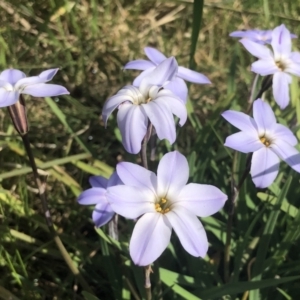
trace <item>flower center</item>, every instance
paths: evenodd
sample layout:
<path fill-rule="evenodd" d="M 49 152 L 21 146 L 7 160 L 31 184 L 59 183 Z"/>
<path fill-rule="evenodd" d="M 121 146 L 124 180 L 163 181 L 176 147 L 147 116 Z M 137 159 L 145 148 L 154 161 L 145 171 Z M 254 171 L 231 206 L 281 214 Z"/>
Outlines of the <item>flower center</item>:
<path fill-rule="evenodd" d="M 279 60 L 275 62 L 277 67 L 282 71 L 284 71 L 286 69 L 286 65 L 283 61 Z"/>
<path fill-rule="evenodd" d="M 260 136 L 260 141 L 267 147 L 268 147 L 272 144 L 271 143 L 270 139 L 269 139 L 264 136 L 262 136 L 261 138 Z"/>
<path fill-rule="evenodd" d="M 167 199 L 163 198 L 161 198 L 155 205 L 155 210 L 160 213 L 163 214 L 164 214 L 170 211 L 170 205 L 171 205 L 169 201 Z"/>

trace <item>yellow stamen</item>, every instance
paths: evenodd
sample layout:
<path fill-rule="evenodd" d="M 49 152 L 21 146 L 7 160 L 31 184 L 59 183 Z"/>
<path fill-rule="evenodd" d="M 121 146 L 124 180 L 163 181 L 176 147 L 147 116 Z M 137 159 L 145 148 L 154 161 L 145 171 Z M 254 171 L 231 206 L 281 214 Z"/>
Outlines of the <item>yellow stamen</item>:
<path fill-rule="evenodd" d="M 170 204 L 168 200 L 164 198 L 161 198 L 159 202 L 155 204 L 155 210 L 160 213 L 164 214 L 170 211 Z"/>
<path fill-rule="evenodd" d="M 277 61 L 275 62 L 278 68 L 282 71 L 284 71 L 286 67 L 285 63 L 281 61 Z"/>
<path fill-rule="evenodd" d="M 271 141 L 264 136 L 262 136 L 261 138 L 260 136 L 260 141 L 267 147 L 269 147 L 271 145 Z"/>

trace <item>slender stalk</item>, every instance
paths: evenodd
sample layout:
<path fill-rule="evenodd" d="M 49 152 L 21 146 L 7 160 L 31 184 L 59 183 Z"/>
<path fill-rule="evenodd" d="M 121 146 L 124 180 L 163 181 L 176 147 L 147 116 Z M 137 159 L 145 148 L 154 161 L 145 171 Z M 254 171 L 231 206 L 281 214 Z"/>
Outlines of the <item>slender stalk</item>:
<path fill-rule="evenodd" d="M 251 162 L 252 154 L 251 154 L 247 156 L 246 167 L 239 182 L 237 186 L 235 186 L 233 177 L 232 180 L 232 196 L 229 203 L 228 212 L 228 216 L 226 234 L 226 241 L 224 253 L 224 279 L 225 283 L 229 282 L 230 276 L 230 256 L 231 246 L 232 232 L 233 218 L 235 210 L 236 202 L 239 193 L 250 171 Z"/>
<path fill-rule="evenodd" d="M 145 267 L 145 284 L 146 296 L 146 300 L 150 300 L 152 299 L 151 286 L 150 275 L 153 271 L 152 270 L 151 265 L 149 265 Z"/>
<path fill-rule="evenodd" d="M 118 216 L 119 215 L 115 214 L 111 221 L 108 224 L 108 226 L 109 236 L 118 241 L 119 240 L 118 225 Z"/>
<path fill-rule="evenodd" d="M 31 149 L 29 140 L 28 133 L 24 133 L 26 134 L 21 135 L 24 146 L 29 159 L 30 164 L 32 168 L 33 173 L 35 182 L 38 189 L 39 196 L 42 204 L 42 207 L 46 222 L 50 232 L 51 233 L 56 244 L 63 258 L 68 266 L 70 270 L 73 274 L 78 280 L 82 286 L 84 290 L 92 293 L 92 291 L 88 284 L 85 280 L 80 273 L 79 269 L 75 266 L 68 252 L 64 246 L 54 227 L 52 220 L 50 211 L 48 205 L 45 190 L 46 192 L 46 183 L 44 183 L 40 180 L 37 168 L 33 154 Z"/>

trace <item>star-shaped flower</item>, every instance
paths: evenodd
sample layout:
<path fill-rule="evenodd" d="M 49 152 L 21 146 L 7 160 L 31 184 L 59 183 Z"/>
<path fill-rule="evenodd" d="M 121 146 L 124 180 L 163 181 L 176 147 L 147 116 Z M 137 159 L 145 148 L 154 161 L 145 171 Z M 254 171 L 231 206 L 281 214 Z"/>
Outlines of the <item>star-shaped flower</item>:
<path fill-rule="evenodd" d="M 211 185 L 197 184 L 194 183 L 186 184 L 189 177 L 189 169 L 187 160 L 183 155 L 176 151 L 164 155 L 158 165 L 157 176 L 152 172 L 140 166 L 126 162 L 122 162 L 117 165 L 117 172 L 124 185 L 109 188 L 107 196 L 113 210 L 117 213 L 127 218 L 132 219 L 139 218 L 134 228 L 130 243 L 130 254 L 135 264 L 143 266 L 149 265 L 157 259 L 165 249 L 170 241 L 171 233 L 173 228 L 185 250 L 192 255 L 197 257 L 206 255 L 208 248 L 208 243 L 205 231 L 197 216 L 204 217 L 212 215 L 221 209 L 228 197 L 217 188 Z"/>
<path fill-rule="evenodd" d="M 254 62 L 251 67 L 252 71 L 263 76 L 273 74 L 273 94 L 276 101 L 282 110 L 289 104 L 289 85 L 291 82 L 291 78 L 290 74 L 300 76 L 300 52 L 291 52 L 291 36 L 289 30 L 282 24 L 274 29 L 272 33 L 272 39 L 271 44 L 273 52 L 267 47 L 254 42 L 248 39 L 239 40 L 251 54 L 258 58 L 258 61 Z"/>
<path fill-rule="evenodd" d="M 297 143 L 297 139 L 289 129 L 282 125 L 277 123 L 275 116 L 269 104 L 258 98 L 253 104 L 253 118 L 241 112 L 231 111 L 226 111 L 221 115 L 230 123 L 242 131 L 234 134 L 226 138 L 225 145 L 235 150 L 245 153 L 253 152 L 251 164 L 251 173 L 252 179 L 257 188 L 265 188 L 272 184 L 278 174 L 279 168 L 280 158 L 293 168 L 295 171 L 300 172 L 300 155 L 297 149 L 294 147 Z"/>
<path fill-rule="evenodd" d="M 135 154 L 139 152 L 141 148 L 141 143 L 146 134 L 149 121 L 152 123 L 156 130 L 157 135 L 159 139 L 168 139 L 170 143 L 174 143 L 176 136 L 175 124 L 173 114 L 180 119 L 179 123 L 181 126 L 186 122 L 187 116 L 186 108 L 184 102 L 169 90 L 164 88 L 167 83 L 176 75 L 178 65 L 173 57 L 163 61 L 160 65 L 150 72 L 141 81 L 139 87 L 131 86 L 126 86 L 115 95 L 107 100 L 104 105 L 102 114 L 105 124 L 112 111 L 119 108 L 117 116 L 118 126 L 121 132 L 122 138 L 122 142 L 127 152 Z"/>
<path fill-rule="evenodd" d="M 27 77 L 24 73 L 19 70 L 13 69 L 8 69 L 3 71 L 0 75 L 0 107 L 4 107 L 9 106 L 15 104 L 18 100 L 20 94 L 27 94 L 36 97 L 50 97 L 65 94 L 69 94 L 66 88 L 62 86 L 53 84 L 46 84 L 46 82 L 50 81 L 55 75 L 59 69 L 51 69 L 44 71 L 38 76 Z"/>
<path fill-rule="evenodd" d="M 115 171 L 108 180 L 101 176 L 92 176 L 89 178 L 89 182 L 92 188 L 86 190 L 80 194 L 77 200 L 79 204 L 84 205 L 96 205 L 92 215 L 93 222 L 98 228 L 106 224 L 112 219 L 115 214 L 111 207 L 111 206 L 107 200 L 107 188 L 112 186 L 121 185 L 122 183 Z"/>
<path fill-rule="evenodd" d="M 175 77 L 169 83 L 165 85 L 165 88 L 170 90 L 176 95 L 186 102 L 187 100 L 188 91 L 187 86 L 184 80 L 195 83 L 200 84 L 211 84 L 210 80 L 204 75 L 200 73 L 181 66 L 179 66 L 178 71 Z M 146 55 L 150 60 L 135 60 L 127 63 L 124 67 L 124 69 L 130 69 L 143 70 L 143 72 L 134 80 L 133 85 L 135 86 L 139 86 L 143 78 L 152 71 L 160 64 L 167 59 L 165 55 L 156 49 L 151 47 L 145 47 L 144 51 Z"/>

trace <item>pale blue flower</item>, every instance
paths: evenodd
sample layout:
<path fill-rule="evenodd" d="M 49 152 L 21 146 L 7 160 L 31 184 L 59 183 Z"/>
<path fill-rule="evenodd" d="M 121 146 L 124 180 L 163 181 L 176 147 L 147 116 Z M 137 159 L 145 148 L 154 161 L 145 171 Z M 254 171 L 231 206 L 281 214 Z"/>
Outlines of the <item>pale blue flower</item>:
<path fill-rule="evenodd" d="M 252 71 L 263 76 L 269 75 L 273 75 L 273 97 L 282 110 L 289 104 L 289 85 L 292 79 L 290 74 L 300 77 L 300 52 L 291 52 L 291 36 L 289 31 L 283 24 L 275 28 L 272 33 L 272 39 L 271 44 L 273 51 L 272 51 L 267 47 L 246 39 L 239 40 L 251 54 L 258 58 L 258 61 L 254 62 L 251 67 Z"/>
<path fill-rule="evenodd" d="M 274 113 L 269 104 L 258 98 L 253 104 L 253 118 L 241 112 L 231 111 L 226 111 L 221 115 L 230 123 L 242 131 L 233 134 L 226 138 L 225 145 L 235 150 L 245 153 L 253 152 L 250 172 L 255 186 L 261 188 L 265 188 L 272 184 L 278 174 L 279 168 L 280 158 L 293 168 L 295 171 L 300 172 L 300 155 L 298 151 L 295 147 L 297 140 L 293 133 L 286 127 L 277 123 Z"/>
<path fill-rule="evenodd" d="M 20 94 L 27 94 L 36 97 L 49 97 L 56 96 L 64 94 L 69 94 L 66 88 L 62 86 L 53 84 L 46 84 L 46 82 L 50 81 L 55 75 L 59 69 L 51 69 L 44 71 L 38 76 L 27 77 L 24 73 L 19 70 L 13 69 L 8 69 L 1 72 L 0 77 L 0 107 L 4 107 L 13 105 L 18 101 Z"/>
<path fill-rule="evenodd" d="M 122 162 L 117 165 L 117 172 L 124 185 L 122 186 L 115 186 L 108 189 L 107 197 L 114 211 L 123 216 L 130 219 L 134 219 L 139 218 L 134 228 L 129 247 L 131 257 L 135 264 L 142 266 L 149 265 L 159 257 L 169 244 L 172 230 L 174 229 L 182 245 L 187 252 L 196 257 L 204 257 L 208 249 L 208 243 L 206 233 L 202 225 L 197 216 L 206 217 L 218 212 L 223 206 L 228 197 L 217 188 L 211 185 L 187 183 L 189 176 L 189 167 L 186 159 L 180 152 L 175 151 L 164 155 L 160 161 L 158 166 L 157 175 L 154 173 L 142 167 L 132 163 Z"/>
<path fill-rule="evenodd" d="M 117 121 L 122 137 L 122 142 L 127 152 L 135 154 L 139 152 L 141 148 L 141 143 L 146 134 L 149 120 L 155 128 L 159 139 L 167 139 L 170 143 L 174 143 L 176 136 L 175 124 L 173 114 L 178 116 L 180 127 L 186 122 L 187 116 L 187 111 L 184 102 L 169 90 L 163 87 L 176 75 L 178 66 L 175 59 L 173 57 L 163 61 L 160 65 L 150 72 L 142 79 L 139 87 L 131 86 L 126 86 L 115 95 L 110 98 L 105 102 L 102 114 L 105 125 L 111 113 L 118 107 Z"/>
<path fill-rule="evenodd" d="M 169 83 L 165 85 L 165 88 L 170 90 L 179 97 L 185 102 L 187 101 L 188 89 L 186 84 L 184 80 L 195 83 L 200 84 L 211 84 L 210 80 L 204 75 L 200 73 L 181 66 L 179 66 L 178 71 L 176 75 Z M 130 69 L 143 70 L 143 72 L 134 80 L 133 85 L 135 86 L 139 86 L 143 78 L 152 71 L 160 64 L 166 59 L 167 59 L 165 55 L 156 49 L 151 47 L 145 47 L 144 49 L 146 56 L 151 60 L 136 60 L 129 62 L 125 65 L 124 69 Z"/>

